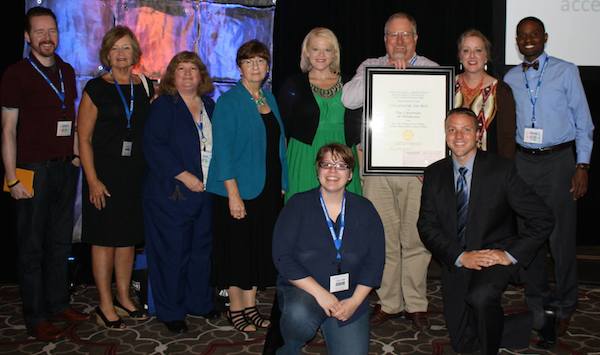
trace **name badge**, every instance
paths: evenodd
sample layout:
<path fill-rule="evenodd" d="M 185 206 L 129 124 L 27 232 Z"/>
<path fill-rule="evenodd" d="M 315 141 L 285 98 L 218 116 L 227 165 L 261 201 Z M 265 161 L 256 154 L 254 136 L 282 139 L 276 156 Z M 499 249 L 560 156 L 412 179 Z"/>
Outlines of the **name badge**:
<path fill-rule="evenodd" d="M 524 133 L 524 142 L 527 143 L 541 144 L 542 143 L 543 135 L 543 129 L 535 128 L 525 128 Z"/>
<path fill-rule="evenodd" d="M 57 127 L 56 136 L 60 137 L 69 136 L 71 135 L 72 127 L 72 121 L 58 121 L 57 123 Z"/>
<path fill-rule="evenodd" d="M 330 276 L 330 292 L 335 293 L 333 292 L 345 291 L 349 289 L 349 273 L 341 273 L 343 274 L 338 274 Z"/>
<path fill-rule="evenodd" d="M 126 156 L 127 157 L 131 156 L 132 150 L 132 142 L 128 141 L 123 141 L 122 150 L 122 156 Z"/>
<path fill-rule="evenodd" d="M 201 154 L 201 163 L 203 174 L 203 183 L 206 184 L 210 163 L 212 156 L 212 152 L 210 151 L 202 151 Z"/>

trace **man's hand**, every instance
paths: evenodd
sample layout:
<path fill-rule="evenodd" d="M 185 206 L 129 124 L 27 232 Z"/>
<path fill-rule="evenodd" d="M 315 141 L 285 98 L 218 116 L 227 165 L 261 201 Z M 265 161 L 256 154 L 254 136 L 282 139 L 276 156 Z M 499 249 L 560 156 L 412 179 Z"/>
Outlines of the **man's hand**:
<path fill-rule="evenodd" d="M 586 194 L 588 186 L 588 171 L 584 169 L 577 168 L 571 180 L 572 185 L 569 191 L 572 193 L 573 200 L 576 200 L 582 197 Z"/>
<path fill-rule="evenodd" d="M 494 256 L 489 253 L 491 251 L 488 249 L 483 250 L 467 251 L 462 254 L 460 258 L 460 262 L 464 267 L 469 269 L 480 270 L 484 267 L 490 266 L 497 262 L 497 260 Z"/>
<path fill-rule="evenodd" d="M 10 191 L 11 197 L 17 200 L 22 199 L 28 199 L 33 197 L 33 194 L 30 194 L 24 186 L 19 182 L 14 186 L 10 189 Z"/>

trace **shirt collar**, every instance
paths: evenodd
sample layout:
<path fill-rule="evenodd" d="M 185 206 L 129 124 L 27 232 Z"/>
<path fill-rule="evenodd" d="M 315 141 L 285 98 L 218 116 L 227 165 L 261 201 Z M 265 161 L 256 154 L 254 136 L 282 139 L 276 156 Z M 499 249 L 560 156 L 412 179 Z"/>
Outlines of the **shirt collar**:
<path fill-rule="evenodd" d="M 463 166 L 468 169 L 467 174 L 471 174 L 473 170 L 474 162 L 476 154 L 466 163 L 467 164 L 461 165 L 453 158 L 452 157 L 453 165 L 453 170 L 455 175 L 459 174 L 458 169 Z"/>
<path fill-rule="evenodd" d="M 526 60 L 523 61 L 526 63 L 534 63 L 535 61 L 539 61 L 540 65 L 545 61 L 548 56 L 546 52 L 544 51 L 542 54 L 532 61 L 530 62 Z"/>

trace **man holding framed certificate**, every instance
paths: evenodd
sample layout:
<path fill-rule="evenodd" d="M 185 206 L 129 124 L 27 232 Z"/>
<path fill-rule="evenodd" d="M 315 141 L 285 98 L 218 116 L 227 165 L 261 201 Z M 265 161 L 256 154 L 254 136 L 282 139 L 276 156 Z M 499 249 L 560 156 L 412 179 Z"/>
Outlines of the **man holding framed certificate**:
<path fill-rule="evenodd" d="M 431 256 L 420 240 L 416 226 L 420 204 L 422 182 L 420 176 L 370 176 L 364 176 L 363 193 L 374 205 L 381 217 L 384 227 L 386 243 L 386 260 L 381 286 L 377 291 L 380 302 L 375 308 L 371 317 L 371 326 L 377 326 L 392 318 L 404 316 L 412 321 L 416 328 L 421 328 L 427 325 L 426 315 L 428 303 L 426 295 L 426 279 L 428 266 Z M 415 51 L 418 37 L 416 21 L 411 15 L 404 13 L 394 13 L 387 21 L 384 28 L 384 41 L 386 48 L 386 55 L 378 58 L 367 59 L 359 66 L 353 79 L 343 86 L 342 101 L 347 108 L 352 109 L 362 107 L 365 101 L 365 67 L 370 66 L 392 66 L 398 69 L 417 67 L 438 66 L 438 64 L 422 56 L 417 55 Z"/>

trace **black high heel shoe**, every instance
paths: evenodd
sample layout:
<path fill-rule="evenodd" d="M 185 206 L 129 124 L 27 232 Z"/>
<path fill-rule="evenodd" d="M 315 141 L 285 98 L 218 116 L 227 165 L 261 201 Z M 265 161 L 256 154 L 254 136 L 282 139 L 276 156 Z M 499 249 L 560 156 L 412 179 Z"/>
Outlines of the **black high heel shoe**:
<path fill-rule="evenodd" d="M 116 320 L 112 321 L 108 320 L 107 318 L 98 305 L 95 309 L 95 311 L 97 318 L 97 324 L 103 326 L 108 329 L 120 331 L 122 330 L 126 330 L 126 326 L 122 319 L 120 317 Z"/>
<path fill-rule="evenodd" d="M 117 299 L 116 296 L 113 300 L 113 304 L 115 308 L 117 314 L 121 316 L 128 317 L 134 320 L 146 320 L 149 318 L 146 312 L 142 310 L 138 309 L 130 310 L 126 309 Z"/>

